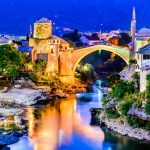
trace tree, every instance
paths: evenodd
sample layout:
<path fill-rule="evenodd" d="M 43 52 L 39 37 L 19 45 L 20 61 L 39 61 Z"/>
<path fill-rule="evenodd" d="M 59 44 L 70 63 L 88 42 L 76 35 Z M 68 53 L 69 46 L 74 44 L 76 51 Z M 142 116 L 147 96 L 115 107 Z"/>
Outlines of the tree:
<path fill-rule="evenodd" d="M 91 81 L 90 82 L 96 79 L 97 77 L 97 73 L 96 75 L 94 67 L 90 64 L 84 64 L 86 65 L 81 65 L 77 68 L 76 72 L 76 76 L 79 80 L 80 79 L 81 82 L 85 83 L 86 82 L 87 84 L 87 81 Z"/>
<path fill-rule="evenodd" d="M 130 108 L 132 108 L 132 106 L 134 102 L 130 100 L 127 100 L 123 102 L 119 105 L 119 110 L 121 113 L 121 114 L 126 116 Z"/>
<path fill-rule="evenodd" d="M 146 96 L 147 100 L 149 100 L 150 102 L 150 74 L 146 76 L 148 77 L 146 78 L 147 82 L 146 92 Z"/>
<path fill-rule="evenodd" d="M 109 87 L 113 87 L 117 85 L 120 81 L 120 75 L 118 74 L 114 74 L 110 76 L 107 78 L 107 80 Z"/>
<path fill-rule="evenodd" d="M 127 81 L 123 81 L 121 80 L 119 84 L 118 83 L 114 89 L 113 87 L 112 94 L 115 98 L 119 99 L 119 100 L 124 98 L 125 95 L 129 95 L 134 93 L 134 85 L 133 87 L 132 83 L 128 83 Z"/>
<path fill-rule="evenodd" d="M 149 116 L 150 114 L 150 74 L 146 76 L 148 77 L 146 78 L 147 80 L 147 84 L 146 93 L 146 97 L 147 101 L 145 107 L 145 111 Z"/>
<path fill-rule="evenodd" d="M 140 86 L 140 74 L 137 72 L 135 72 L 132 76 L 132 80 L 134 84 L 135 90 L 138 90 L 139 92 Z"/>
<path fill-rule="evenodd" d="M 119 45 L 122 46 L 127 46 L 132 40 L 130 36 L 128 35 L 130 34 L 124 33 L 119 34 L 121 35 L 121 38 L 119 40 Z"/>
<path fill-rule="evenodd" d="M 17 49 L 13 47 L 10 45 L 2 45 L 4 46 L 0 46 L 0 75 L 1 75 L 7 78 L 8 79 L 9 77 L 12 78 L 16 77 L 19 73 L 19 71 L 21 67 L 21 56 Z"/>
<path fill-rule="evenodd" d="M 37 60 L 37 63 L 36 61 L 33 67 L 33 72 L 35 73 L 39 80 L 41 80 L 43 74 L 44 75 L 45 74 L 47 62 L 46 60 Z"/>

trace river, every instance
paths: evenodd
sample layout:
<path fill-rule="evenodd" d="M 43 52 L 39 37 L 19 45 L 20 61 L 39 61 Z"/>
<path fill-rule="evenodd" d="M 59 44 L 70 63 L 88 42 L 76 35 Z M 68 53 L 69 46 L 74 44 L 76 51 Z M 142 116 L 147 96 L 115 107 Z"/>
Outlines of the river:
<path fill-rule="evenodd" d="M 89 109 L 92 108 L 102 108 L 102 101 L 103 95 L 99 88 L 99 84 L 93 85 L 93 93 L 79 93 L 75 96 L 70 97 L 68 100 L 56 101 L 46 106 L 40 106 L 35 108 L 31 107 L 27 108 L 26 118 L 29 120 L 28 128 L 29 134 L 28 138 L 25 136 L 20 139 L 19 143 L 10 146 L 11 150 L 142 150 L 142 149 L 146 150 L 150 149 L 150 144 L 144 143 L 137 140 L 122 136 L 106 129 L 101 130 L 99 127 L 90 126 L 91 117 Z M 102 140 L 105 133 L 105 141 Z"/>

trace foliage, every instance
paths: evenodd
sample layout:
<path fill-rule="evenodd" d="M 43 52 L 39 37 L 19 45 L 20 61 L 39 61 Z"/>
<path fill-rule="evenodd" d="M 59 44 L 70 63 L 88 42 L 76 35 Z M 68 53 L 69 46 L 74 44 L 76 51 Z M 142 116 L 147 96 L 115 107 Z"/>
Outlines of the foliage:
<path fill-rule="evenodd" d="M 146 112 L 149 116 L 150 114 L 150 100 L 148 100 L 145 106 L 145 114 Z"/>
<path fill-rule="evenodd" d="M 127 46 L 131 41 L 132 40 L 130 36 L 128 35 L 130 34 L 125 33 L 121 33 L 120 36 L 116 37 L 111 37 L 113 38 L 109 39 L 108 43 L 116 46 Z"/>
<path fill-rule="evenodd" d="M 82 36 L 79 35 L 79 31 L 76 29 L 71 33 L 65 34 L 61 37 L 70 43 L 72 47 L 79 47 L 84 45 L 80 42 L 80 37 Z"/>
<path fill-rule="evenodd" d="M 147 122 L 145 128 L 148 130 L 150 130 L 150 122 Z"/>
<path fill-rule="evenodd" d="M 113 88 L 112 93 L 113 97 L 118 98 L 116 99 L 121 99 L 126 95 L 133 94 L 134 92 L 134 85 L 133 87 L 132 83 L 128 83 L 127 81 L 123 81 L 121 80 L 119 84 L 114 87 L 116 88 Z"/>
<path fill-rule="evenodd" d="M 140 74 L 137 72 L 135 72 L 132 76 L 132 82 L 134 83 L 135 91 L 136 93 L 136 89 L 138 92 L 140 89 Z"/>
<path fill-rule="evenodd" d="M 39 80 L 41 80 L 43 74 L 44 75 L 45 74 L 47 62 L 46 60 L 38 60 L 34 65 L 33 67 L 33 71 Z"/>
<path fill-rule="evenodd" d="M 117 85 L 119 83 L 120 79 L 120 75 L 118 74 L 113 74 L 115 75 L 110 75 L 107 79 L 107 80 L 109 87 L 113 87 Z"/>
<path fill-rule="evenodd" d="M 133 105 L 133 101 L 129 100 L 127 100 L 123 102 L 119 105 L 119 110 L 121 113 L 121 114 L 126 116 L 129 110 L 132 106 Z"/>
<path fill-rule="evenodd" d="M 137 64 L 137 60 L 135 59 L 133 59 L 129 61 L 129 65 L 131 66 Z"/>
<path fill-rule="evenodd" d="M 88 81 L 92 81 L 96 79 L 97 78 L 97 74 L 95 72 L 94 67 L 90 64 L 86 64 L 82 66 L 83 65 L 80 65 L 78 66 L 75 74 L 76 78 L 80 80 L 82 84 L 83 83 L 84 83 Z"/>
<path fill-rule="evenodd" d="M 128 116 L 127 119 L 128 124 L 135 128 L 139 128 L 144 127 L 146 126 L 146 122 L 140 119 L 133 116 Z"/>
<path fill-rule="evenodd" d="M 106 106 L 107 102 L 108 104 L 108 100 L 105 96 L 102 101 L 102 105 L 105 106 Z"/>
<path fill-rule="evenodd" d="M 130 36 L 128 35 L 130 34 L 124 33 L 119 34 L 122 36 L 119 38 L 119 45 L 122 46 L 127 46 L 132 40 Z"/>
<path fill-rule="evenodd" d="M 7 77 L 11 77 L 12 78 L 16 77 L 19 73 L 19 71 L 22 65 L 22 57 L 21 55 L 16 48 L 15 48 L 10 45 L 2 45 L 4 46 L 0 46 L 0 57 L 1 55 L 0 60 L 0 75 Z"/>
<path fill-rule="evenodd" d="M 105 109 L 105 113 L 108 118 L 111 119 L 116 119 L 120 117 L 120 116 L 116 109 L 112 108 L 110 109 Z"/>
<path fill-rule="evenodd" d="M 146 92 L 146 96 L 147 100 L 150 100 L 150 74 L 146 76 L 148 77 L 146 78 L 147 82 Z"/>

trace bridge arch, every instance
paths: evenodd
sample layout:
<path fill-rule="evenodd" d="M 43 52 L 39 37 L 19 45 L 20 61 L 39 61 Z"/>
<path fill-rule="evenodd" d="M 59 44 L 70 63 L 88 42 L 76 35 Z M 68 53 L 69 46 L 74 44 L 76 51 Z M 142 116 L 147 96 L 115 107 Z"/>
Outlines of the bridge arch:
<path fill-rule="evenodd" d="M 92 53 L 96 51 L 101 50 L 108 51 L 114 53 L 122 58 L 127 64 L 128 65 L 129 65 L 130 57 L 130 50 L 124 48 L 116 47 L 105 45 L 95 45 L 97 46 L 93 46 L 86 48 L 79 49 L 74 51 L 73 54 L 72 59 L 74 60 L 72 64 L 73 64 L 73 74 L 74 74 L 78 65 L 83 58 Z"/>

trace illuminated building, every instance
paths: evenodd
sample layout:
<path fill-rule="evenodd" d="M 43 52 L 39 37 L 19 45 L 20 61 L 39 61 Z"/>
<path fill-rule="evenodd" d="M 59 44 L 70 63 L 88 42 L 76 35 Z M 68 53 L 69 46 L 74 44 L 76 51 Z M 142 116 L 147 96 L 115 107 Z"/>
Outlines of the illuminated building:
<path fill-rule="evenodd" d="M 34 25 L 34 32 L 32 33 L 32 30 L 30 26 L 30 30 L 30 37 L 29 42 L 29 46 L 33 47 L 32 54 L 32 61 L 39 60 L 37 59 L 43 60 L 47 60 L 48 64 L 47 71 L 59 71 L 59 58 L 60 56 L 62 51 L 67 51 L 70 49 L 69 44 L 69 43 L 62 39 L 52 34 L 52 22 L 46 18 L 43 18 L 35 22 Z M 33 37 L 31 36 L 33 33 Z"/>

